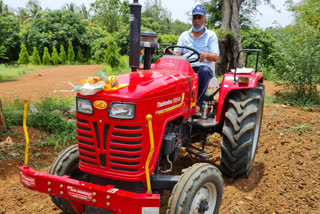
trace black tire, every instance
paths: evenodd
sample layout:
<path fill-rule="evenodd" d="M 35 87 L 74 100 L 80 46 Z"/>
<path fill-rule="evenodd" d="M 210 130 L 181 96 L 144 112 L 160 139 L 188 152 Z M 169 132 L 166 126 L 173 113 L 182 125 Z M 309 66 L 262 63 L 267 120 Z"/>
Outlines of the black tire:
<path fill-rule="evenodd" d="M 50 169 L 49 173 L 53 175 L 61 176 L 68 175 L 72 178 L 79 180 L 84 181 L 87 179 L 86 174 L 81 172 L 78 166 L 79 164 L 79 159 L 78 146 L 76 145 L 72 145 L 60 153 L 55 159 Z M 71 214 L 75 214 L 74 210 L 73 209 L 69 203 L 67 199 L 62 198 L 54 196 L 51 196 L 53 203 L 66 213 Z"/>
<path fill-rule="evenodd" d="M 219 170 L 214 166 L 210 164 L 206 163 L 198 163 L 188 168 L 178 181 L 173 190 L 172 195 L 169 200 L 167 214 L 184 214 L 195 213 L 214 214 L 219 213 L 219 209 L 222 201 L 223 187 L 223 179 L 221 174 Z M 200 194 L 204 192 L 208 191 L 208 196 Z M 205 206 L 208 205 L 208 209 L 205 212 Z M 198 210 L 202 208 L 202 211 Z"/>
<path fill-rule="evenodd" d="M 262 83 L 258 83 L 257 87 L 253 89 L 241 90 L 234 91 L 229 98 L 227 109 L 225 115 L 225 120 L 222 132 L 221 155 L 220 154 L 221 162 L 220 169 L 224 175 L 235 178 L 244 176 L 247 177 L 250 175 L 253 165 L 258 143 L 262 118 L 264 102 L 264 86 Z"/>

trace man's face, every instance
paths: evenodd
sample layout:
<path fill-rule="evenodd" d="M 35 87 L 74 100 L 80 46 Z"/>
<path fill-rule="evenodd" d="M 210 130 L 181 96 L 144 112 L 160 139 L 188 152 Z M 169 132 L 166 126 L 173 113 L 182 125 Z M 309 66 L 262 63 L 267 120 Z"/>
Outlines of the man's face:
<path fill-rule="evenodd" d="M 201 26 L 206 24 L 206 19 L 205 15 L 193 15 L 192 18 L 192 25 L 197 29 L 201 27 Z"/>

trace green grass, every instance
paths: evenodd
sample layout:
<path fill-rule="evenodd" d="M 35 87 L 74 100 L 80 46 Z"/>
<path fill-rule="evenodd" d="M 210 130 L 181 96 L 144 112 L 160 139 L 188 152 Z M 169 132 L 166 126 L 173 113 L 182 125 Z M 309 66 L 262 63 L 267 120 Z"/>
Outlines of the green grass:
<path fill-rule="evenodd" d="M 0 64 L 0 82 L 13 81 L 26 74 L 30 72 L 50 68 L 54 66 L 49 65 L 10 65 Z"/>
<path fill-rule="evenodd" d="M 38 144 L 48 146 L 53 146 L 57 147 L 56 141 L 60 142 L 62 146 L 68 145 L 72 142 L 76 142 L 76 126 L 74 121 L 69 121 L 64 115 L 64 113 L 70 111 L 75 104 L 75 98 L 68 98 L 64 100 L 60 100 L 57 98 L 46 98 L 41 101 L 37 103 L 33 103 L 39 112 L 33 114 L 29 109 L 28 113 L 27 126 L 40 129 L 45 131 L 48 133 L 40 135 L 43 137 L 50 135 L 55 141 L 47 141 L 43 143 Z M 14 125 L 18 126 L 22 126 L 23 118 L 23 108 L 24 102 L 21 100 L 16 100 L 12 103 L 8 104 L 5 103 L 3 107 L 3 112 L 6 120 L 6 124 L 9 128 Z"/>

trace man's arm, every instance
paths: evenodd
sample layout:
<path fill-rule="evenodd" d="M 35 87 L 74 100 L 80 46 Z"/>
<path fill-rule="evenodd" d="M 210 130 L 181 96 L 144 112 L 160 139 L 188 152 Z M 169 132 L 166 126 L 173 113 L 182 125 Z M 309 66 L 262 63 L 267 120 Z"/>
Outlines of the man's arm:
<path fill-rule="evenodd" d="M 219 56 L 215 53 L 211 53 L 199 52 L 200 56 L 200 57 L 199 61 L 202 62 L 205 60 L 207 60 L 211 62 L 215 61 L 213 62 L 217 61 L 218 57 Z"/>

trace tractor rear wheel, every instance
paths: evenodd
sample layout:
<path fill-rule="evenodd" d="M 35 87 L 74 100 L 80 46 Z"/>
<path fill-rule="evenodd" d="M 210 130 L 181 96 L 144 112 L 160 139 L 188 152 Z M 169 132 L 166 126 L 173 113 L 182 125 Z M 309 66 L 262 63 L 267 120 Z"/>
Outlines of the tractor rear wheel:
<path fill-rule="evenodd" d="M 243 176 L 248 177 L 251 173 L 258 144 L 264 104 L 264 86 L 262 83 L 258 83 L 257 88 L 251 89 L 233 91 L 230 97 L 229 97 L 227 109 L 225 115 L 224 125 L 222 131 L 221 156 L 220 154 L 221 164 L 220 168 L 223 174 L 233 178 Z"/>
<path fill-rule="evenodd" d="M 62 176 L 67 175 L 74 179 L 84 181 L 86 181 L 87 177 L 86 173 L 81 172 L 78 166 L 79 162 L 79 158 L 78 147 L 77 145 L 73 145 L 67 148 L 56 157 L 50 169 L 49 173 L 53 175 Z M 51 196 L 53 203 L 66 213 L 70 214 L 74 214 L 75 212 L 69 203 L 67 199 L 62 198 L 54 196 Z"/>
<path fill-rule="evenodd" d="M 168 204 L 169 208 L 166 214 L 196 214 L 200 213 L 205 214 L 215 214 L 219 212 L 219 208 L 221 204 L 222 200 L 223 188 L 223 181 L 222 176 L 219 170 L 214 166 L 210 164 L 206 163 L 197 163 L 187 169 L 183 175 L 180 178 L 173 190 L 172 195 L 169 200 Z"/>

